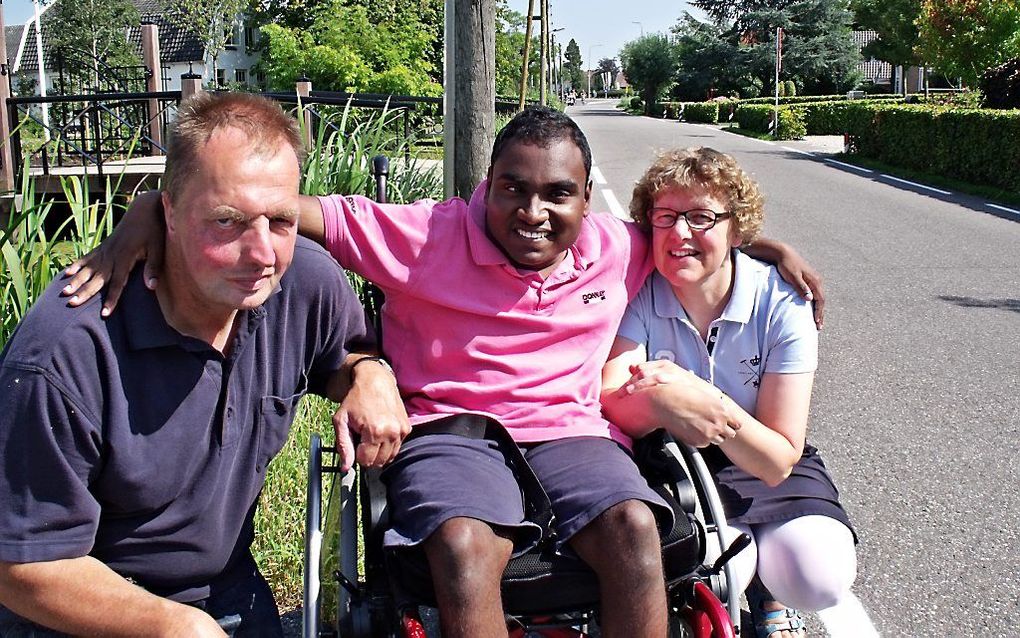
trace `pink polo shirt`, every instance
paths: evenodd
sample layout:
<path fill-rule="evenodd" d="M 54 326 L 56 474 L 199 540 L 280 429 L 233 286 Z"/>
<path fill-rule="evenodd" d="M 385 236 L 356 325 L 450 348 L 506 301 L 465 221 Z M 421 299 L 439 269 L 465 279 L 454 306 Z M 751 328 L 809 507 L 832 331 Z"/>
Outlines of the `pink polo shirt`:
<path fill-rule="evenodd" d="M 342 265 L 376 283 L 387 294 L 383 310 L 384 344 L 413 424 L 450 414 L 468 412 L 490 415 L 504 424 L 517 442 L 535 442 L 575 436 L 608 436 L 629 446 L 631 440 L 603 418 L 599 399 L 602 367 L 607 358 L 625 308 L 653 267 L 647 240 L 635 226 L 607 214 L 590 214 L 582 225 L 579 237 L 557 269 L 544 280 L 537 273 L 519 272 L 485 233 L 485 182 L 474 193 L 469 204 L 458 198 L 439 203 L 428 200 L 405 205 L 380 205 L 367 198 L 334 196 L 320 198 L 325 224 L 327 248 Z"/>

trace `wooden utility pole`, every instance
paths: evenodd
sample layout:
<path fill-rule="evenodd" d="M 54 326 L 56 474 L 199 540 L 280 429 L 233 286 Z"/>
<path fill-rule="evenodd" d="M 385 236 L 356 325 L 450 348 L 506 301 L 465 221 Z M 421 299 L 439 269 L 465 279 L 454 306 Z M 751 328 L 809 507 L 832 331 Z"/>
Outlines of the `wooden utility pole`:
<path fill-rule="evenodd" d="M 540 104 L 547 105 L 548 66 L 549 52 L 548 41 L 549 37 L 548 4 L 549 0 L 541 0 L 540 59 Z"/>
<path fill-rule="evenodd" d="M 494 134 L 495 76 L 495 0 L 446 0 L 446 34 L 444 122 L 444 167 L 447 195 L 469 198 L 478 184 L 486 177 Z"/>
<path fill-rule="evenodd" d="M 14 181 L 11 146 L 10 141 L 11 122 L 9 121 L 7 100 L 10 96 L 10 76 L 12 71 L 8 64 L 8 56 L 6 48 L 6 37 L 0 37 L 0 193 L 5 193 L 14 190 Z M 0 0 L 0 35 L 5 34 L 5 22 L 3 14 L 3 2 Z"/>
<path fill-rule="evenodd" d="M 526 102 L 530 50 L 531 44 L 534 9 L 534 0 L 529 0 L 528 11 L 526 18 L 526 36 L 524 46 L 519 98 L 519 110 L 523 110 Z"/>

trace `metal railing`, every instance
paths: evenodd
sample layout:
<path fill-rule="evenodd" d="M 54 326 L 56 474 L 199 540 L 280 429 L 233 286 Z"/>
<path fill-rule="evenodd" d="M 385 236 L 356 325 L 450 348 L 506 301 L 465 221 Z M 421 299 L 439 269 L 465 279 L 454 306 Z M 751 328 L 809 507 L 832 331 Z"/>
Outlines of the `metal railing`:
<path fill-rule="evenodd" d="M 53 167 L 95 166 L 98 175 L 104 175 L 104 164 L 112 160 L 125 160 L 129 158 L 164 153 L 166 149 L 160 140 L 166 139 L 167 126 L 180 101 L 179 90 L 147 93 L 100 93 L 81 95 L 38 96 L 9 98 L 7 104 L 12 129 L 11 136 L 13 162 L 17 181 L 27 158 L 29 167 L 41 168 L 43 174 L 49 174 Z M 158 122 L 159 135 L 150 136 L 150 123 Z M 25 148 L 24 137 L 31 137 L 34 148 Z M 42 118 L 42 108 L 49 109 L 49 118 Z"/>

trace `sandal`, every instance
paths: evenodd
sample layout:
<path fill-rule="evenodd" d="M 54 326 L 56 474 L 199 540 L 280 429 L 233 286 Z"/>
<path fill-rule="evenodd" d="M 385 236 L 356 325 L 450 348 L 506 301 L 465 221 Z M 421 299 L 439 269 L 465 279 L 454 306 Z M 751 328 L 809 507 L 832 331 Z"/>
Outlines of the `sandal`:
<path fill-rule="evenodd" d="M 767 611 L 760 606 L 756 606 L 757 612 L 751 612 L 757 638 L 772 638 L 774 634 L 783 631 L 788 631 L 797 636 L 805 636 L 805 625 L 799 610 L 789 608 Z"/>
<path fill-rule="evenodd" d="M 790 608 L 784 608 L 773 610 L 766 610 L 765 605 L 771 602 L 776 602 L 772 597 L 772 595 L 756 576 L 745 592 L 755 631 L 756 638 L 770 638 L 782 631 L 787 631 L 795 636 L 802 637 L 806 636 L 805 624 L 800 611 Z"/>

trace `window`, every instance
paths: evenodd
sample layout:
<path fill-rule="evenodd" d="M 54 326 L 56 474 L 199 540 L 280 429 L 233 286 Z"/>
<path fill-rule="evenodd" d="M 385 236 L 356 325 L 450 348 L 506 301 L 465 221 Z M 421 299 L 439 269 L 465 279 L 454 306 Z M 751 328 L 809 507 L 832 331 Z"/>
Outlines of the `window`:
<path fill-rule="evenodd" d="M 244 45 L 246 49 L 246 52 L 251 53 L 258 43 L 258 31 L 254 26 L 246 25 L 243 30 L 244 40 Z"/>
<path fill-rule="evenodd" d="M 235 69 L 235 83 L 244 85 L 247 84 L 247 69 Z"/>
<path fill-rule="evenodd" d="M 255 82 L 259 88 L 265 90 L 267 86 L 267 81 L 266 76 L 264 72 L 255 72 Z"/>
<path fill-rule="evenodd" d="M 239 30 L 238 25 L 231 23 L 227 28 L 226 32 L 225 49 L 230 50 L 234 50 L 238 48 Z"/>
<path fill-rule="evenodd" d="M 225 86 L 227 82 L 226 77 L 226 70 L 222 68 L 216 68 L 216 86 Z"/>

